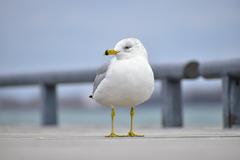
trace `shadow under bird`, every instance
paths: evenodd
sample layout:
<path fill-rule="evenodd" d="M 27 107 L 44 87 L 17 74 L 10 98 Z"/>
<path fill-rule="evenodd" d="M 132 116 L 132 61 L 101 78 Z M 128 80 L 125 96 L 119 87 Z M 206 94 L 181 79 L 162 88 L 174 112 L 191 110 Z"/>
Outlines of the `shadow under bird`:
<path fill-rule="evenodd" d="M 109 49 L 105 51 L 105 55 L 112 55 L 114 56 L 111 61 L 101 66 L 98 70 L 93 85 L 93 92 L 89 97 L 95 100 L 99 104 L 107 106 L 112 107 L 112 111 L 111 115 L 112 123 L 111 133 L 107 137 L 141 137 L 144 135 L 136 134 L 133 130 L 133 126 L 134 110 L 135 106 L 139 105 L 149 99 L 153 92 L 154 88 L 154 77 L 152 69 L 148 61 L 148 56 L 147 52 L 142 43 L 138 39 L 134 38 L 127 38 L 120 41 L 115 45 L 114 49 Z M 114 128 L 115 106 L 124 107 L 130 107 L 130 129 L 127 135 L 120 135 L 116 134 Z"/>

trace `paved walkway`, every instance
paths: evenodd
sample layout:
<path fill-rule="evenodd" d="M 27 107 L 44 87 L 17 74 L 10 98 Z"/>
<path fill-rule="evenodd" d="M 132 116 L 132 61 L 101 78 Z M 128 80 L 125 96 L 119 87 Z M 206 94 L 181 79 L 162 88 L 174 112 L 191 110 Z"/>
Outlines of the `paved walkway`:
<path fill-rule="evenodd" d="M 193 129 L 142 129 L 138 131 L 145 134 L 145 138 L 119 138 L 111 139 L 103 137 L 108 130 L 95 127 L 90 128 L 82 127 L 45 128 L 17 127 L 0 127 L 0 159 L 3 160 L 79 160 L 91 159 L 98 160 L 104 159 L 119 160 L 131 160 L 135 159 L 140 160 L 148 160 L 152 159 L 167 160 L 185 160 L 189 159 L 210 160 L 240 160 L 240 130 L 203 129 L 199 130 Z M 125 132 L 128 130 L 120 130 Z"/>

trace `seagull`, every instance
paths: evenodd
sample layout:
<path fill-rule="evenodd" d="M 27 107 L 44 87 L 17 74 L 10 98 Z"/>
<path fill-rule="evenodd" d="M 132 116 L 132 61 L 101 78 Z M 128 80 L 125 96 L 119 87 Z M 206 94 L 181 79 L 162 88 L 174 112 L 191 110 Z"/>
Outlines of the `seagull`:
<path fill-rule="evenodd" d="M 144 135 L 134 133 L 133 128 L 134 109 L 137 105 L 141 104 L 150 98 L 153 92 L 154 88 L 154 77 L 152 69 L 148 61 L 148 55 L 146 50 L 142 43 L 138 39 L 134 38 L 127 38 L 120 41 L 115 45 L 114 49 L 108 49 L 103 53 L 107 56 L 111 55 L 114 56 L 109 62 L 103 65 L 97 70 L 97 74 L 94 81 L 92 95 L 88 96 L 93 99 L 98 103 L 102 105 L 111 107 L 111 133 L 105 137 L 143 137 Z M 119 135 L 115 133 L 114 124 L 115 110 L 115 106 L 124 107 L 130 107 L 130 129 L 127 135 Z"/>

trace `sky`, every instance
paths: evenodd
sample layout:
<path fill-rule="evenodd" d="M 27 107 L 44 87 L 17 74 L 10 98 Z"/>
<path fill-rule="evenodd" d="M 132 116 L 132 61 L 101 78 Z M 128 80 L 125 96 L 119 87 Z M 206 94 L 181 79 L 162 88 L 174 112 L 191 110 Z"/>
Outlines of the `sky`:
<path fill-rule="evenodd" d="M 59 0 L 0 0 L 0 74 L 18 73 L 59 70 L 83 69 L 96 67 L 107 61 L 109 58 L 102 55 L 106 49 L 111 48 L 121 39 L 129 37 L 135 37 L 141 40 L 148 51 L 150 63 L 169 63 L 194 59 L 199 61 L 203 61 L 235 58 L 240 56 L 240 1 L 236 0 L 170 0 L 166 1 L 156 0 L 120 0 L 116 1 L 96 0 L 77 1 L 71 0 L 67 0 L 63 1 Z M 0 94 L 4 94 L 6 89 L 2 89 Z"/>

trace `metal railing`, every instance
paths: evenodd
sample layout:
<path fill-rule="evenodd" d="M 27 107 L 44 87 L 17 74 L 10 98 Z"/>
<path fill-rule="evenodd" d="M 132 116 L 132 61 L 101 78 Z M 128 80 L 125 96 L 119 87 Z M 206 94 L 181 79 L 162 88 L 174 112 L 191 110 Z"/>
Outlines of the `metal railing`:
<path fill-rule="evenodd" d="M 163 127 L 181 127 L 183 124 L 181 80 L 186 79 L 194 79 L 200 76 L 202 76 L 207 79 L 214 78 L 221 78 L 223 82 L 223 118 L 224 120 L 223 125 L 226 129 L 235 126 L 240 126 L 240 59 L 234 59 L 236 60 L 208 62 L 199 64 L 197 61 L 192 61 L 176 64 L 170 64 L 152 65 L 154 73 L 155 80 L 161 80 L 163 97 L 164 104 L 162 108 L 162 118 Z M 0 77 L 0 87 L 26 85 L 41 85 L 42 93 L 42 125 L 57 125 L 57 102 L 56 85 L 63 83 L 76 83 L 93 82 L 95 75 L 95 69 L 90 70 L 54 72 L 31 74 L 5 75 Z"/>
<path fill-rule="evenodd" d="M 232 59 L 234 60 L 218 61 L 214 61 L 203 63 L 200 65 L 199 70 L 200 75 L 207 79 L 222 79 L 222 85 L 223 89 L 222 90 L 223 112 L 223 124 L 224 128 L 230 128 L 236 126 L 240 127 L 240 59 Z"/>

